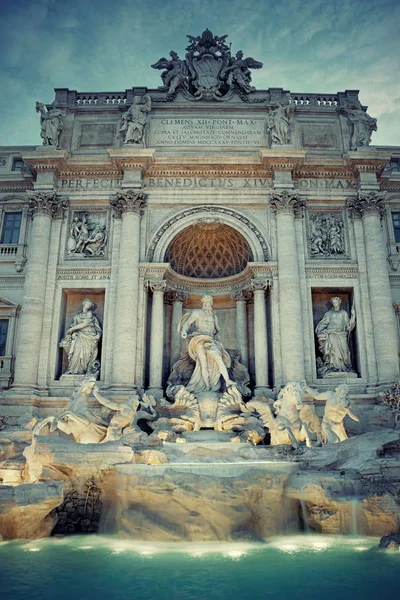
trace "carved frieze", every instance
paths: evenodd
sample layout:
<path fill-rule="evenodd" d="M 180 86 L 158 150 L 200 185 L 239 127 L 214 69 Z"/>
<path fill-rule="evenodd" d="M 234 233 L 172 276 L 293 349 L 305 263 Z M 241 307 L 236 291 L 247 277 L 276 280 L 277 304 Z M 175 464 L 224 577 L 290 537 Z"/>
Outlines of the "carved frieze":
<path fill-rule="evenodd" d="M 107 259 L 109 247 L 109 213 L 105 210 L 89 210 L 79 207 L 70 212 L 67 227 L 65 258 L 69 260 L 96 259 Z"/>
<path fill-rule="evenodd" d="M 325 259 L 344 258 L 348 257 L 346 233 L 344 220 L 342 211 L 329 212 L 327 211 L 309 211 L 307 221 L 307 231 L 308 253 L 310 257 L 316 259 L 320 258 Z"/>
<path fill-rule="evenodd" d="M 123 216 L 122 215 L 129 212 L 143 216 L 147 201 L 147 195 L 141 191 L 131 189 L 119 190 L 114 197 L 109 200 L 114 209 L 114 216 L 118 218 Z"/>
<path fill-rule="evenodd" d="M 331 266 L 319 265 L 321 266 L 306 267 L 306 277 L 309 279 L 356 279 L 358 276 L 358 270 L 357 266 L 348 266 L 344 267 L 340 266 Z"/>

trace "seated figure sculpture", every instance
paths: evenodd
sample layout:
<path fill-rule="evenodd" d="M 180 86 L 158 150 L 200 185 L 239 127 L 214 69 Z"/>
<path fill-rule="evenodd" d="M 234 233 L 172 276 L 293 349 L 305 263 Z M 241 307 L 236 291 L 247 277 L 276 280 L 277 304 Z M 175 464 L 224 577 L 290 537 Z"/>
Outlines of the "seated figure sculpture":
<path fill-rule="evenodd" d="M 212 296 L 206 295 L 202 297 L 202 308 L 194 310 L 190 313 L 183 316 L 178 326 L 178 331 L 183 339 L 189 338 L 188 351 L 189 355 L 195 362 L 195 368 L 189 382 L 186 386 L 187 391 L 194 393 L 209 391 L 218 392 L 221 387 L 220 377 L 224 380 L 227 389 L 236 383 L 229 378 L 228 369 L 231 365 L 231 358 L 220 341 L 220 330 L 217 318 L 212 309 L 213 300 Z"/>

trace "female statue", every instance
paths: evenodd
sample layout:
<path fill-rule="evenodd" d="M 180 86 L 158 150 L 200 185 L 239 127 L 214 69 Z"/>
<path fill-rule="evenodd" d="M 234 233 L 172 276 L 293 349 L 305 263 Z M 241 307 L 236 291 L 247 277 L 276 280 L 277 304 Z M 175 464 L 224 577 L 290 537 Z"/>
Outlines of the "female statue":
<path fill-rule="evenodd" d="M 97 358 L 99 341 L 102 334 L 102 330 L 98 320 L 94 313 L 94 304 L 89 298 L 82 301 L 82 311 L 76 314 L 71 325 L 66 331 L 66 335 L 60 343 L 60 347 L 64 348 L 68 355 L 68 367 L 67 374 L 81 374 L 92 373 L 95 369 L 95 362 Z"/>
<path fill-rule="evenodd" d="M 47 145 L 58 146 L 60 134 L 63 127 L 63 112 L 59 109 L 53 107 L 49 110 L 47 110 L 44 104 L 40 102 L 36 102 L 36 111 L 40 113 L 41 134 L 40 134 L 43 140 L 43 145 Z"/>
<path fill-rule="evenodd" d="M 356 318 L 354 306 L 352 307 L 350 319 L 345 310 L 340 308 L 341 300 L 338 296 L 331 298 L 332 308 L 326 312 L 317 325 L 315 332 L 318 339 L 319 348 L 323 357 L 323 374 L 334 372 L 354 372 L 352 366 L 348 341 L 348 336 L 355 326 L 355 318 Z"/>

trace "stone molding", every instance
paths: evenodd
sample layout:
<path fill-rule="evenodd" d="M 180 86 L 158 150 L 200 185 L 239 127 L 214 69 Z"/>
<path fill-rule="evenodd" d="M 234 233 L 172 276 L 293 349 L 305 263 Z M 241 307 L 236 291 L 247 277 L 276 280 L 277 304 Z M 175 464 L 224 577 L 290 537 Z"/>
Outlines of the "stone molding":
<path fill-rule="evenodd" d="M 285 214 L 298 215 L 306 206 L 306 199 L 300 196 L 297 192 L 285 190 L 280 191 L 276 191 L 271 192 L 271 205 L 273 208 L 276 215 Z"/>
<path fill-rule="evenodd" d="M 110 203 L 114 210 L 114 217 L 121 218 L 124 213 L 133 213 L 139 215 L 139 217 L 143 216 L 147 201 L 147 196 L 144 192 L 131 189 L 127 189 L 125 190 L 120 190 L 110 199 Z"/>
<path fill-rule="evenodd" d="M 235 301 L 242 301 L 247 302 L 251 299 L 252 295 L 252 293 L 250 289 L 240 289 L 235 291 L 229 296 Z"/>
<path fill-rule="evenodd" d="M 44 214 L 50 216 L 51 218 L 55 218 L 63 216 L 65 210 L 69 205 L 69 198 L 60 196 L 53 190 L 49 191 L 27 191 L 29 202 L 28 214 L 32 218 L 38 214 Z"/>
<path fill-rule="evenodd" d="M 343 267 L 339 266 L 335 266 L 317 265 L 319 266 L 306 267 L 306 279 L 358 279 L 358 266 L 347 266 Z"/>
<path fill-rule="evenodd" d="M 360 218 L 366 216 L 366 215 L 377 214 L 382 218 L 385 211 L 384 201 L 386 197 L 386 192 L 378 191 L 371 191 L 365 192 L 359 191 L 357 195 L 347 198 L 347 208 L 349 209 L 352 216 Z"/>

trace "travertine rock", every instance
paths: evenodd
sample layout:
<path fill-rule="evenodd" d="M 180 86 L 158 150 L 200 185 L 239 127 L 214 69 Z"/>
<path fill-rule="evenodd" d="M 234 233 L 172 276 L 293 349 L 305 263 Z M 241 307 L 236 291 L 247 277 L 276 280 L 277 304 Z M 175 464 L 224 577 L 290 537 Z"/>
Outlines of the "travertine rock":
<path fill-rule="evenodd" d="M 18 486 L 0 486 L 0 534 L 6 539 L 27 538 L 31 539 L 49 536 L 55 523 L 55 518 L 49 513 L 63 501 L 63 484 L 60 480 L 33 484 L 25 483 Z"/>

